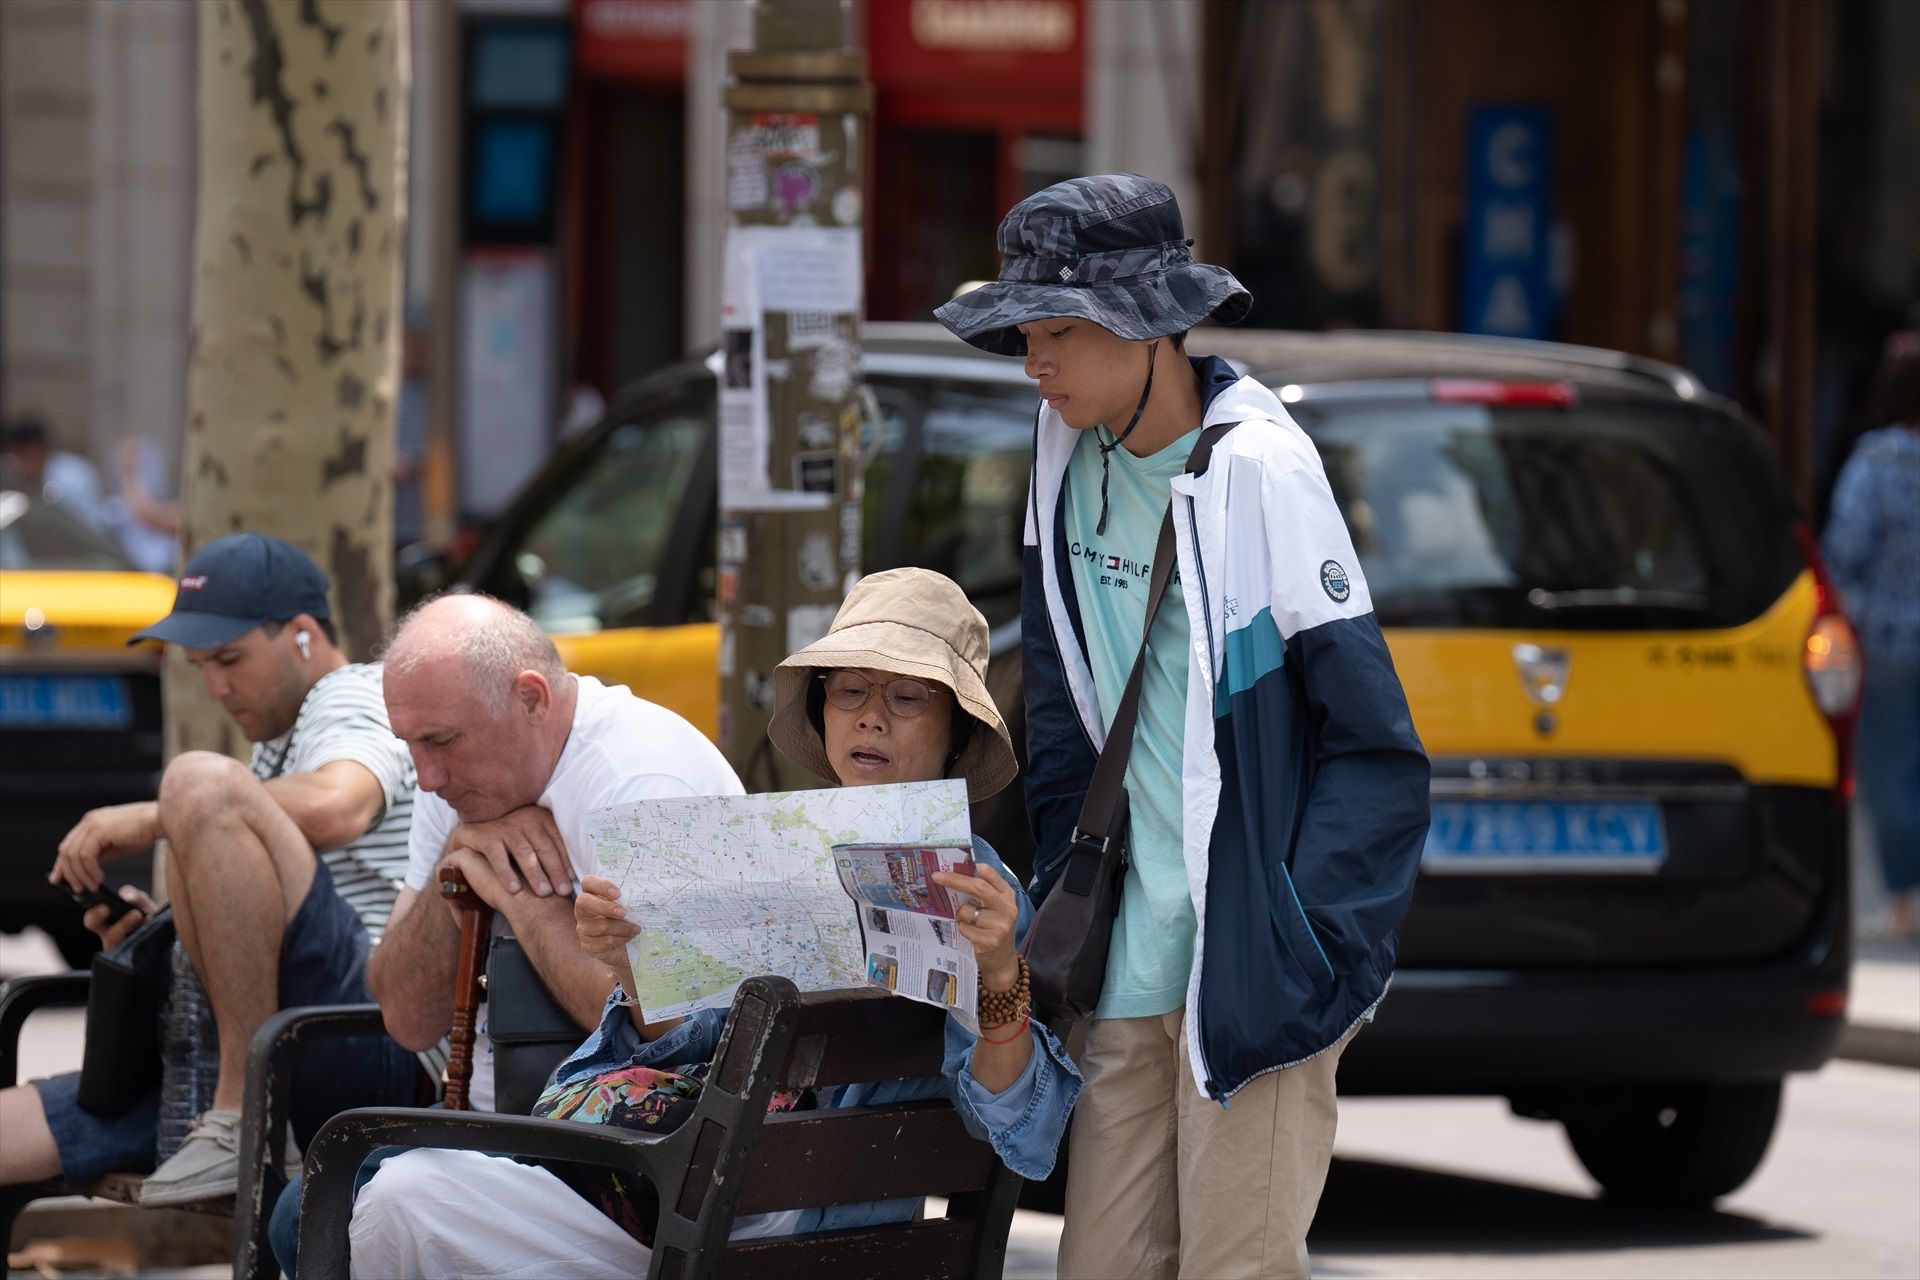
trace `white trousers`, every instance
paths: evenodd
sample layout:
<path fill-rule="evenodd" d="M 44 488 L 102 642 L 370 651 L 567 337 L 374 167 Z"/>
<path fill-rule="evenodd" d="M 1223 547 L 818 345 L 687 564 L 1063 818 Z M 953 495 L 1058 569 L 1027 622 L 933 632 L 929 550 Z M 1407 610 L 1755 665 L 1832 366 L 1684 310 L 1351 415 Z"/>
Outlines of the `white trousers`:
<path fill-rule="evenodd" d="M 495 1277 L 504 1280 L 545 1280 L 558 1274 L 581 1280 L 626 1280 L 646 1274 L 651 1252 L 547 1170 L 471 1151 L 420 1149 L 386 1160 L 356 1198 L 350 1228 L 350 1271 L 355 1280 L 398 1280 L 402 1278 Z M 735 1222 L 732 1239 L 790 1234 L 800 1213 L 785 1212 L 744 1217 Z"/>

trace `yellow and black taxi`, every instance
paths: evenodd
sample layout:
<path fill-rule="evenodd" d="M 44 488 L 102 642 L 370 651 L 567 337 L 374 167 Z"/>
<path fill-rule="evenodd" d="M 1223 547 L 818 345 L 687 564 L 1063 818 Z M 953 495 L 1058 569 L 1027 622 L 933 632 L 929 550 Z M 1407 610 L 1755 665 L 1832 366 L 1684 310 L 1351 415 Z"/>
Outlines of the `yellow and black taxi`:
<path fill-rule="evenodd" d="M 1560 1120 L 1586 1169 L 1614 1195 L 1676 1202 L 1709 1200 L 1742 1184 L 1768 1148 L 1785 1073 L 1819 1067 L 1843 1030 L 1850 955 L 1845 801 L 1852 790 L 1847 750 L 1861 687 L 1860 653 L 1761 433 L 1682 369 L 1575 347 L 1421 335 L 1218 335 L 1208 339 L 1251 366 L 1314 439 L 1349 526 L 1433 770 L 1432 821 L 1391 998 L 1342 1063 L 1341 1087 L 1351 1091 L 1502 1094 L 1523 1114 Z"/>
<path fill-rule="evenodd" d="M 80 924 L 80 909 L 45 882 L 60 838 L 90 808 L 153 797 L 162 751 L 158 650 L 152 645 L 129 650 L 126 639 L 169 609 L 175 585 L 169 578 L 134 570 L 111 542 L 79 519 L 0 469 L 0 816 L 0 930 L 14 932 L 33 924 L 47 929 L 70 962 L 79 963 L 98 946 Z M 129 861 L 116 874 L 140 880 L 145 863 Z"/>
<path fill-rule="evenodd" d="M 1562 1121 L 1588 1171 L 1615 1195 L 1698 1202 L 1733 1190 L 1758 1166 L 1775 1124 L 1783 1075 L 1824 1063 L 1843 1028 L 1850 954 L 1846 849 L 1847 744 L 1861 684 L 1859 653 L 1759 432 L 1684 371 L 1607 351 L 1419 333 L 1306 334 L 1207 329 L 1191 335 L 1193 353 L 1221 355 L 1269 385 L 1316 443 L 1351 532 L 1433 770 L 1432 825 L 1391 995 L 1341 1063 L 1346 1092 L 1500 1095 L 1525 1114 Z M 572 668 L 628 684 L 713 732 L 716 713 L 714 382 L 706 367 L 693 362 L 657 373 L 621 397 L 603 422 L 565 447 L 488 534 L 459 580 L 526 606 L 554 634 Z M 867 568 L 920 564 L 956 577 L 994 626 L 991 686 L 1018 743 L 1024 739 L 1018 640 L 1019 543 L 1036 405 L 1017 363 L 982 355 L 932 325 L 874 325 L 867 330 L 865 370 L 881 411 L 866 495 Z M 974 822 L 1018 870 L 1033 856 L 1017 785 Z"/>

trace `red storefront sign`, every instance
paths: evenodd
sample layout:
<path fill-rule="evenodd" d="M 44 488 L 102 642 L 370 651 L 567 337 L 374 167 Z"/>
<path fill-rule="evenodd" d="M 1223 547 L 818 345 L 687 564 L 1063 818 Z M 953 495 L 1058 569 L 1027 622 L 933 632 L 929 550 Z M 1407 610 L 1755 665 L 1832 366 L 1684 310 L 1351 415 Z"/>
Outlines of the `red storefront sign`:
<path fill-rule="evenodd" d="M 1032 114 L 1034 126 L 1078 129 L 1084 91 L 1087 9 L 1084 0 L 869 0 L 864 7 L 872 79 L 888 107 L 908 108 L 907 115 L 980 115 L 983 105 L 989 117 Z"/>
<path fill-rule="evenodd" d="M 575 61 L 579 73 L 587 77 L 640 82 L 669 87 L 685 84 L 687 55 L 695 0 L 573 0 L 576 37 Z"/>

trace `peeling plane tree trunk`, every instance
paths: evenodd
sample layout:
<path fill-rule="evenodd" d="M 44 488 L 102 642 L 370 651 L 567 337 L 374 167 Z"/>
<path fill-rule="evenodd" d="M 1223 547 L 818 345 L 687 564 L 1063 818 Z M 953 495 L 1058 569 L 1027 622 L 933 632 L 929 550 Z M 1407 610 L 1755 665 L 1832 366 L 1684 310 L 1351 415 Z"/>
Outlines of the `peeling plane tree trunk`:
<path fill-rule="evenodd" d="M 285 538 L 309 552 L 332 579 L 334 617 L 343 649 L 356 661 L 369 658 L 392 620 L 391 479 L 405 196 L 407 14 L 401 0 L 212 0 L 199 16 L 200 175 L 183 488 L 183 554 L 230 532 L 253 528 Z M 168 756 L 195 747 L 243 753 L 239 730 L 206 696 L 196 674 L 176 652 L 169 657 L 165 696 Z"/>

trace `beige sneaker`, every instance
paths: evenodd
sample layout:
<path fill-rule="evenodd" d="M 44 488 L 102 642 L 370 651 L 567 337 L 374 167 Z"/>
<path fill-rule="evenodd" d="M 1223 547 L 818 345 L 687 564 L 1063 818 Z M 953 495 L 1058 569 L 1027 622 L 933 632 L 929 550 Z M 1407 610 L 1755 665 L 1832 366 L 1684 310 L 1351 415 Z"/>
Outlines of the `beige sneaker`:
<path fill-rule="evenodd" d="M 230 1110 L 211 1110 L 203 1114 L 178 1150 L 144 1181 L 140 1202 L 143 1207 L 169 1207 L 234 1196 L 237 1192 L 238 1172 L 238 1127 L 241 1113 Z"/>

